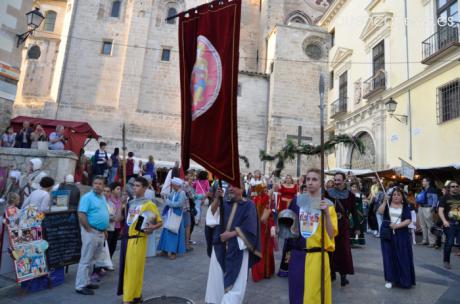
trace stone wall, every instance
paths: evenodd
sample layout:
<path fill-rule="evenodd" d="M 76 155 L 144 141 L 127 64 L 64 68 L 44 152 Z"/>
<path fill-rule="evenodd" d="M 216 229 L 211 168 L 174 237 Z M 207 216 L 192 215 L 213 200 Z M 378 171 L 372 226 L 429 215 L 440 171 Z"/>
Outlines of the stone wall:
<path fill-rule="evenodd" d="M 248 158 L 250 166 L 248 169 L 240 159 L 240 164 L 241 172 L 247 172 L 257 170 L 255 169 L 263 170 L 263 164 L 259 158 L 259 150 L 266 150 L 267 138 L 267 122 L 268 106 L 267 102 L 269 89 L 268 84 L 268 75 L 256 73 L 244 72 L 239 73 L 240 94 L 238 97 L 238 132 L 239 154 Z"/>
<path fill-rule="evenodd" d="M 329 34 L 319 27 L 301 24 L 296 26 L 278 25 L 272 33 L 269 40 L 269 50 L 273 55 L 274 60 L 273 71 L 270 75 L 270 96 L 268 118 L 268 142 L 267 151 L 272 154 L 277 153 L 285 143 L 288 135 L 297 135 L 298 126 L 302 126 L 303 136 L 310 136 L 312 140 L 302 142 L 311 144 L 318 145 L 320 140 L 319 93 L 318 88 L 320 72 L 327 78 L 327 57 L 330 40 Z M 322 54 L 320 59 L 312 59 L 306 54 L 305 47 L 311 41 L 321 47 Z M 301 168 L 304 172 L 307 167 L 316 166 L 318 161 L 312 157 L 308 159 L 304 156 Z M 286 174 L 296 174 L 296 161 L 286 163 Z M 274 169 L 275 162 L 270 162 L 268 168 L 268 173 Z"/>
<path fill-rule="evenodd" d="M 54 178 L 58 182 L 63 181 L 64 177 L 69 174 L 74 174 L 77 160 L 77 155 L 70 151 L 46 151 L 35 149 L 4 148 L 3 148 L 0 148 L 0 166 L 19 170 L 23 172 L 27 172 L 28 162 L 29 160 L 35 158 L 40 158 L 43 162 L 42 169 L 46 171 L 48 175 Z"/>
<path fill-rule="evenodd" d="M 10 121 L 11 117 L 13 106 L 13 102 L 14 101 L 3 98 L 0 97 L 0 130 L 2 134 L 6 128 L 9 124 L 9 119 Z"/>

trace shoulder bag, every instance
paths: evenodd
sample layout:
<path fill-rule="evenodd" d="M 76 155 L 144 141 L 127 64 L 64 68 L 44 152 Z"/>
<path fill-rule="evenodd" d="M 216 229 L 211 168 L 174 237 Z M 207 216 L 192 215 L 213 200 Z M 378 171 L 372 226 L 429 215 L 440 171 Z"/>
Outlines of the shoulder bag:
<path fill-rule="evenodd" d="M 386 201 L 388 213 L 390 220 L 383 220 L 380 231 L 380 237 L 385 240 L 390 241 L 392 240 L 392 235 L 394 234 L 394 230 L 392 228 L 391 230 L 390 224 L 392 223 L 391 218 L 389 214 L 390 210 L 389 209 L 390 207 L 387 200 L 387 203 Z M 401 214 L 398 218 L 399 219 L 401 218 L 403 210 L 402 209 Z"/>
<path fill-rule="evenodd" d="M 166 220 L 165 228 L 172 232 L 176 234 L 178 234 L 180 227 L 182 219 L 182 216 L 183 212 L 181 212 L 181 215 L 178 215 L 174 213 L 173 208 L 170 208 L 168 211 L 167 222 Z"/>

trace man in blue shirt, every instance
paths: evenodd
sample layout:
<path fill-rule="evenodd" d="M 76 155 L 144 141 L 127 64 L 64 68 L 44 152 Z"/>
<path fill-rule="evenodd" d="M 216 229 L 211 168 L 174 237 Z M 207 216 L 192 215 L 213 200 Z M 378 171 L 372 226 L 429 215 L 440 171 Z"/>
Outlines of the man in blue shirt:
<path fill-rule="evenodd" d="M 64 134 L 64 128 L 62 125 L 58 125 L 55 132 L 52 132 L 49 136 L 49 149 L 52 150 L 64 150 L 65 137 Z"/>
<path fill-rule="evenodd" d="M 434 225 L 433 216 L 433 212 L 438 204 L 438 200 L 436 188 L 430 178 L 424 177 L 422 181 L 422 185 L 423 189 L 416 197 L 416 201 L 419 206 L 418 211 L 418 216 L 420 220 L 420 225 L 422 229 L 423 240 L 419 245 L 428 245 L 431 247 L 435 247 L 436 243 L 436 237 L 432 234 L 431 229 Z"/>
<path fill-rule="evenodd" d="M 76 292 L 85 295 L 94 295 L 93 289 L 97 289 L 99 285 L 90 283 L 90 275 L 96 259 L 98 252 L 101 251 L 105 240 L 105 232 L 109 224 L 109 213 L 107 207 L 107 203 L 103 193 L 105 181 L 104 177 L 100 176 L 96 176 L 93 180 L 93 189 L 81 197 L 78 209 L 78 215 L 81 227 L 81 234 L 82 242 L 81 255 L 77 273 L 75 286 Z"/>

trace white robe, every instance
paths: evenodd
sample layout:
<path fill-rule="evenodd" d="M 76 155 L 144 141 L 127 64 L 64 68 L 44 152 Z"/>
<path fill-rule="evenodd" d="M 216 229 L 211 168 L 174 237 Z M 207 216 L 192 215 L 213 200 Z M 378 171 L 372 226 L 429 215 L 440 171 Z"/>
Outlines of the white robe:
<path fill-rule="evenodd" d="M 249 253 L 246 246 L 241 238 L 237 237 L 240 250 L 243 250 L 243 258 L 239 274 L 231 290 L 225 293 L 224 282 L 224 277 L 222 269 L 218 261 L 213 247 L 210 263 L 205 299 L 205 303 L 210 304 L 239 304 L 243 303 L 247 284 L 248 274 Z M 211 226 L 215 226 L 219 221 L 219 210 L 216 211 L 215 215 L 212 214 L 209 207 L 208 210 L 206 220 L 206 225 Z"/>

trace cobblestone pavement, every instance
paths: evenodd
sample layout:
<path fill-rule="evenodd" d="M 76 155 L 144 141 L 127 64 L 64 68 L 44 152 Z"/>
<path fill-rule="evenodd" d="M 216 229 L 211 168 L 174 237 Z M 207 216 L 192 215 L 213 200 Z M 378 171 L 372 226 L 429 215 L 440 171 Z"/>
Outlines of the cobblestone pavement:
<path fill-rule="evenodd" d="M 394 288 L 390 290 L 384 288 L 383 272 L 379 240 L 367 235 L 367 247 L 352 249 L 356 275 L 350 276 L 350 285 L 344 288 L 340 287 L 339 282 L 333 282 L 333 303 L 401 303 L 408 304 L 412 303 L 423 304 L 438 303 L 443 304 L 460 303 L 460 257 L 452 256 L 452 271 L 442 269 L 442 250 L 437 250 L 421 246 L 414 246 L 417 286 L 409 290 Z M 173 261 L 160 257 L 148 258 L 146 265 L 143 289 L 144 298 L 156 297 L 164 295 L 185 297 L 192 300 L 196 303 L 204 303 L 204 299 L 209 261 L 206 252 L 203 227 L 197 227 L 192 236 L 193 240 L 197 241 L 194 251 Z M 121 303 L 121 297 L 116 297 L 116 288 L 118 277 L 118 271 L 109 273 L 104 277 L 100 287 L 94 296 L 83 296 L 75 293 L 74 288 L 76 265 L 72 265 L 66 277 L 65 283 L 50 290 L 26 294 L 22 294 L 18 288 L 10 288 L 0 296 L 0 303 L 17 304 L 91 303 L 103 304 L 108 303 Z M 258 283 L 253 283 L 250 277 L 247 289 L 245 303 L 256 304 L 271 304 L 288 303 L 288 291 L 287 279 L 275 277 Z M 114 264 L 118 266 L 118 253 L 114 254 Z M 277 266 L 280 259 L 281 252 L 276 252 Z"/>

